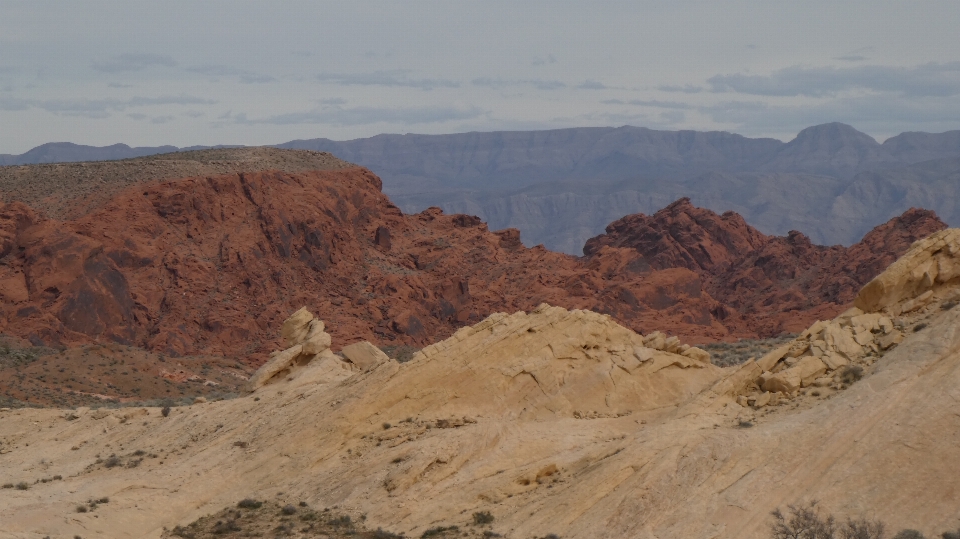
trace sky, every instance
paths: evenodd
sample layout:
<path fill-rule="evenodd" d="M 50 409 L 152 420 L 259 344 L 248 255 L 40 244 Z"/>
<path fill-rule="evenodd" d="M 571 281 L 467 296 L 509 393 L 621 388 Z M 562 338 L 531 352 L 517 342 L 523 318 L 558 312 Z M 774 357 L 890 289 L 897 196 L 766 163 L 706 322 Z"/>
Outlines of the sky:
<path fill-rule="evenodd" d="M 179 1 L 0 1 L 0 153 L 19 154 L 45 142 L 63 141 L 100 146 L 122 142 L 132 146 L 241 144 L 254 145 L 322 137 L 343 141 L 385 133 L 440 133 L 630 125 L 661 129 L 719 130 L 789 141 L 803 127 L 834 121 L 847 123 L 881 141 L 904 131 L 941 132 L 960 128 L 960 2 L 859 0 L 749 1 L 477 1 L 407 2 Z"/>

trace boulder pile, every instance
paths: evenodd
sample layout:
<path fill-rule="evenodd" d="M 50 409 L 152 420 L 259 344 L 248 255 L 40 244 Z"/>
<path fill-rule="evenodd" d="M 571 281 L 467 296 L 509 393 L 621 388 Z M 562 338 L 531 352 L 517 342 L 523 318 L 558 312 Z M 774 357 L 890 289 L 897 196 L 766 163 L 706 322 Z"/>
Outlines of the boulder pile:
<path fill-rule="evenodd" d="M 792 341 L 770 352 L 746 366 L 761 372 L 755 381 L 738 400 L 741 405 L 759 408 L 797 395 L 801 389 L 812 386 L 843 390 L 851 380 L 851 372 L 859 373 L 904 340 L 906 328 L 923 329 L 920 320 L 938 311 L 950 309 L 960 302 L 960 293 L 954 285 L 960 276 L 960 229 L 947 229 L 915 242 L 907 253 L 885 271 L 863 287 L 851 308 L 831 321 L 817 321 Z"/>
<path fill-rule="evenodd" d="M 386 362 L 391 361 L 380 349 L 365 340 L 346 347 L 341 351 L 342 359 L 331 351 L 331 336 L 325 332 L 325 323 L 321 320 L 316 318 L 304 306 L 286 319 L 281 327 L 281 336 L 289 348 L 272 352 L 269 361 L 259 368 L 246 383 L 245 391 L 252 392 L 273 381 L 280 380 L 292 374 L 295 369 L 313 364 L 320 364 L 324 360 L 348 371 L 369 371 Z"/>

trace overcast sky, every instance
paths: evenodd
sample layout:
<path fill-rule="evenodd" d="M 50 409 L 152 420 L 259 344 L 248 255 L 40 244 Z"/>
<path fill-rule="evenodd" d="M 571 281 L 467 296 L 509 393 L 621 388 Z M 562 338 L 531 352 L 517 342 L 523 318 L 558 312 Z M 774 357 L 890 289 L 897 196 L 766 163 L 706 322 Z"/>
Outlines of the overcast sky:
<path fill-rule="evenodd" d="M 244 2 L 240 1 L 58 2 L 0 0 L 0 153 L 21 153 L 44 142 L 67 141 L 98 146 L 121 142 L 133 145 L 264 144 L 319 137 L 343 140 L 385 133 L 434 133 L 631 125 L 662 129 L 718 130 L 790 140 L 802 127 L 833 121 L 846 122 L 880 140 L 904 131 L 940 132 L 960 128 L 960 2 L 813 1 L 499 2 Z"/>

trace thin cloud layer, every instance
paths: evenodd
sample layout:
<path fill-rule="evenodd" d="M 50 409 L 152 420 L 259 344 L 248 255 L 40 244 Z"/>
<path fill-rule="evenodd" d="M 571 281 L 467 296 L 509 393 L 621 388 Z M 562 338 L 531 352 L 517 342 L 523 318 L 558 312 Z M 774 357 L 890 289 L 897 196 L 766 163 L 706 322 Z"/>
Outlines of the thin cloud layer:
<path fill-rule="evenodd" d="M 834 96 L 848 90 L 864 90 L 897 94 L 906 97 L 931 96 L 947 97 L 960 94 L 960 62 L 929 63 L 909 68 L 886 66 L 862 66 L 845 68 L 827 67 L 809 67 L 795 66 L 779 70 L 769 75 L 748 75 L 740 73 L 727 75 L 717 75 L 706 80 L 714 93 L 731 92 L 764 96 L 819 97 Z"/>
<path fill-rule="evenodd" d="M 107 73 L 116 73 L 136 71 L 141 71 L 154 66 L 171 67 L 177 66 L 177 62 L 171 57 L 166 55 L 148 54 L 139 54 L 125 53 L 113 57 L 107 60 L 98 62 L 93 62 L 91 67 L 95 70 Z"/>
<path fill-rule="evenodd" d="M 284 125 L 312 124 L 345 126 L 379 124 L 419 125 L 477 118 L 485 113 L 482 109 L 474 108 L 463 109 L 452 107 L 400 107 L 396 108 L 378 107 L 355 107 L 351 108 L 331 107 L 326 109 L 304 112 L 282 114 L 260 119 L 248 119 L 246 114 L 239 114 L 232 117 L 236 123 L 251 125 L 261 124 Z"/>
<path fill-rule="evenodd" d="M 406 87 L 415 88 L 423 90 L 431 90 L 437 88 L 457 88 L 460 84 L 454 80 L 423 78 L 419 79 L 409 77 L 410 70 L 393 70 L 391 71 L 378 71 L 363 73 L 322 73 L 316 78 L 322 82 L 348 86 L 354 85 L 365 86 Z"/>

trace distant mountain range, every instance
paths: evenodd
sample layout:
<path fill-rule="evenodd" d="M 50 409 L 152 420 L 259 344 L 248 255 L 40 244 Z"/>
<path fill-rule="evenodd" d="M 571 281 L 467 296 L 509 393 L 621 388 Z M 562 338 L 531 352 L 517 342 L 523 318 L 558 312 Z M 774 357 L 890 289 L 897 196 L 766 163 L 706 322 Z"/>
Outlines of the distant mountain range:
<path fill-rule="evenodd" d="M 480 215 L 493 228 L 519 227 L 525 245 L 544 244 L 551 249 L 579 255 L 586 239 L 602 232 L 607 224 L 629 213 L 651 213 L 686 195 L 697 205 L 719 212 L 734 210 L 764 233 L 785 235 L 792 228 L 804 232 L 816 243 L 850 245 L 873 227 L 914 206 L 933 210 L 950 225 L 960 222 L 960 130 L 937 134 L 904 132 L 881 143 L 848 125 L 833 123 L 805 128 L 789 143 L 767 138 L 753 139 L 725 132 L 661 131 L 629 126 L 614 128 L 577 128 L 543 131 L 472 133 L 444 135 L 382 135 L 349 141 L 318 139 L 289 141 L 276 147 L 326 151 L 348 161 L 368 167 L 383 179 L 384 191 L 407 213 L 435 205 L 452 212 Z M 18 156 L 0 155 L 0 165 L 126 158 L 188 149 L 175 147 L 133 148 L 120 144 L 102 148 L 52 142 Z"/>

